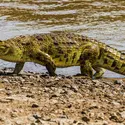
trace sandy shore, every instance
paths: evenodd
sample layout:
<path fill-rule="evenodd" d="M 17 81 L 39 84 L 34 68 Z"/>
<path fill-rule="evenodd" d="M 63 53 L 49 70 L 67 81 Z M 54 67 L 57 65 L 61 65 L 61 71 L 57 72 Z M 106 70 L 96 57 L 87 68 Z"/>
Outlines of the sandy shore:
<path fill-rule="evenodd" d="M 51 77 L 45 74 L 27 73 L 19 76 L 13 75 L 1 75 L 0 78 L 0 125 L 125 125 L 125 79 L 108 79 L 104 78 L 97 80 L 92 80 L 88 78 L 84 77 L 75 77 L 69 76 L 67 77 L 63 76 Z"/>

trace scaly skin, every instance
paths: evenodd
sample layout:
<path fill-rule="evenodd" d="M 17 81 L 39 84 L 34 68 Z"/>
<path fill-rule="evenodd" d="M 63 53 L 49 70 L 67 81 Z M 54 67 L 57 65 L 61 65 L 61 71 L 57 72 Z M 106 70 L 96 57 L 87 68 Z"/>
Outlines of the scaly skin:
<path fill-rule="evenodd" d="M 101 77 L 104 73 L 104 69 L 106 69 L 125 75 L 125 55 L 120 52 L 119 51 L 93 39 L 80 35 L 67 32 L 54 32 L 56 33 L 41 34 L 29 35 L 25 36 L 21 36 L 3 41 L 0 42 L 0 59 L 1 59 L 12 62 L 16 62 L 16 66 L 14 72 L 15 73 L 17 74 L 21 72 L 23 68 L 25 62 L 33 62 L 46 66 L 47 69 L 50 75 L 52 76 L 56 75 L 55 72 L 56 67 L 80 66 L 81 72 L 82 75 L 86 75 L 92 77 L 97 78 Z M 93 68 L 97 72 L 93 75 Z"/>

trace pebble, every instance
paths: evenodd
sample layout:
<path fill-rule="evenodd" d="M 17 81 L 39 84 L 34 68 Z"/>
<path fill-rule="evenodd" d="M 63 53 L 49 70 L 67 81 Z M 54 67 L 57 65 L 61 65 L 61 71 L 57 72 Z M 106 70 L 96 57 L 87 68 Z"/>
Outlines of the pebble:
<path fill-rule="evenodd" d="M 89 108 L 90 110 L 95 109 L 99 109 L 99 105 L 97 103 L 93 102 L 92 103 Z"/>
<path fill-rule="evenodd" d="M 38 114 L 33 114 L 33 117 L 36 119 L 38 119 L 42 117 Z"/>
<path fill-rule="evenodd" d="M 112 104 L 116 106 L 120 106 L 120 103 L 116 102 L 117 101 L 112 101 Z"/>
<path fill-rule="evenodd" d="M 10 112 L 11 117 L 13 118 L 17 117 L 17 113 L 15 112 Z"/>
<path fill-rule="evenodd" d="M 95 86 L 99 86 L 100 85 L 100 81 L 96 80 L 91 80 L 97 85 Z"/>
<path fill-rule="evenodd" d="M 5 78 L 2 80 L 2 82 L 7 83 L 9 83 L 9 80 Z"/>
<path fill-rule="evenodd" d="M 120 113 L 122 118 L 124 118 L 125 120 L 125 111 L 124 111 Z"/>
<path fill-rule="evenodd" d="M 32 108 L 38 108 L 40 106 L 38 104 L 34 103 L 33 105 L 32 103 Z"/>
<path fill-rule="evenodd" d="M 32 94 L 28 94 L 29 95 L 25 95 L 27 96 L 25 97 L 34 98 L 36 97 Z"/>
<path fill-rule="evenodd" d="M 37 79 L 33 76 L 31 75 L 30 74 L 29 79 L 35 80 Z"/>
<path fill-rule="evenodd" d="M 14 101 L 10 99 L 6 99 L 2 98 L 1 100 L 0 98 L 0 102 L 3 103 L 8 103 Z"/>
<path fill-rule="evenodd" d="M 6 117 L 4 116 L 0 116 L 0 121 L 2 121 L 2 122 L 6 120 Z"/>
<path fill-rule="evenodd" d="M 10 96 L 10 94 L 11 96 L 13 92 L 10 90 L 9 89 L 6 93 L 6 95 Z"/>
<path fill-rule="evenodd" d="M 117 122 L 118 118 L 116 114 L 114 113 L 115 114 L 111 114 L 109 119 L 112 121 Z"/>
<path fill-rule="evenodd" d="M 32 116 L 34 115 L 29 115 L 27 119 L 31 121 L 31 122 L 35 122 L 35 117 Z"/>
<path fill-rule="evenodd" d="M 72 76 L 66 76 L 66 78 L 70 79 L 74 79 L 73 78 Z"/>
<path fill-rule="evenodd" d="M 17 119 L 16 122 L 17 125 L 23 125 L 24 123 L 24 121 L 20 119 Z"/>
<path fill-rule="evenodd" d="M 39 125 L 36 123 L 32 123 L 29 125 Z"/>
<path fill-rule="evenodd" d="M 85 116 L 81 118 L 83 119 L 82 120 L 85 122 L 89 122 L 91 120 L 87 117 Z"/>
<path fill-rule="evenodd" d="M 125 97 L 125 91 L 123 94 L 123 97 Z"/>
<path fill-rule="evenodd" d="M 119 84 L 119 85 L 123 84 L 123 80 L 121 79 L 117 80 L 116 81 L 115 79 L 114 84 Z"/>
<path fill-rule="evenodd" d="M 22 83 L 25 82 L 25 81 L 26 80 L 21 77 L 19 77 L 19 79 Z"/>

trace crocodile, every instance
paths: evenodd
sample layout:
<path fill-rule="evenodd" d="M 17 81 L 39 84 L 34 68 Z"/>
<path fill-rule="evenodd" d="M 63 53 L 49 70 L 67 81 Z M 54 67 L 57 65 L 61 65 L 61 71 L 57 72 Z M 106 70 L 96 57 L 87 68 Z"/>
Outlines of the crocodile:
<path fill-rule="evenodd" d="M 15 68 L 13 72 L 15 74 L 19 74 L 23 69 L 25 62 L 32 62 L 45 66 L 50 76 L 54 76 L 56 75 L 55 71 L 57 67 L 61 67 L 80 66 L 81 75 L 90 76 L 88 77 L 95 78 L 101 78 L 105 71 L 105 69 L 107 69 L 120 74 L 125 75 L 125 54 L 121 52 L 116 49 L 109 46 L 101 42 L 83 35 L 77 34 L 70 32 L 65 32 L 61 31 L 63 32 L 55 32 L 40 34 L 26 35 L 22 35 L 12 38 L 5 40 L 1 40 L 0 43 L 0 59 L 12 62 L 16 62 Z M 93 73 L 93 70 L 95 70 L 95 73 Z"/>

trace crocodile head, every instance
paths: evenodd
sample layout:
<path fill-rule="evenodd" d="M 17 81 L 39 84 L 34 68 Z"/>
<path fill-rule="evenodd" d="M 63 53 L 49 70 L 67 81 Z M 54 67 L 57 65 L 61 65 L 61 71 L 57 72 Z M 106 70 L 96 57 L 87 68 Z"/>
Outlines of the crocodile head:
<path fill-rule="evenodd" d="M 0 56 L 3 56 L 13 53 L 12 49 L 13 51 L 13 47 L 9 45 L 11 44 L 7 43 L 9 44 L 4 43 L 6 42 L 0 41 Z"/>
<path fill-rule="evenodd" d="M 0 56 L 3 56 L 7 54 L 9 50 L 10 49 L 8 45 L 1 41 L 0 42 Z"/>
<path fill-rule="evenodd" d="M 22 57 L 26 55 L 23 55 L 23 49 L 20 49 L 20 47 L 16 46 L 17 45 L 13 43 L 15 42 L 11 41 L 7 40 L 9 41 L 0 41 L 0 59 L 1 59 L 12 62 L 22 61 Z"/>
<path fill-rule="evenodd" d="M 17 57 L 16 53 L 16 49 L 15 46 L 8 42 L 0 41 L 0 58 L 7 61 L 15 61 Z"/>

